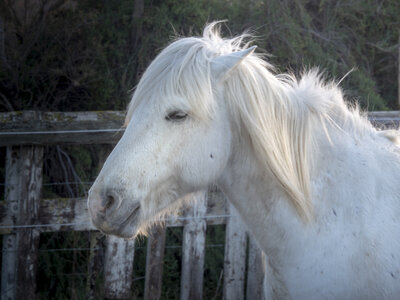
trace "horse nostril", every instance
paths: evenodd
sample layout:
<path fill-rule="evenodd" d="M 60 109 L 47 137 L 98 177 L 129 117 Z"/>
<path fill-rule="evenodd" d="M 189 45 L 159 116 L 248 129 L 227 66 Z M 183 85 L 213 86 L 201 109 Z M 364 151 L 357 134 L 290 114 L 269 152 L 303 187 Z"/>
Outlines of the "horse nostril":
<path fill-rule="evenodd" d="M 104 197 L 102 201 L 102 205 L 104 212 L 108 212 L 110 213 L 116 210 L 120 207 L 121 201 L 122 200 L 119 194 L 114 191 L 115 190 L 109 190 L 105 192 L 103 197 Z"/>
<path fill-rule="evenodd" d="M 104 204 L 105 210 L 108 210 L 114 205 L 115 201 L 114 197 L 110 195 L 108 195 L 105 200 L 105 206 Z"/>

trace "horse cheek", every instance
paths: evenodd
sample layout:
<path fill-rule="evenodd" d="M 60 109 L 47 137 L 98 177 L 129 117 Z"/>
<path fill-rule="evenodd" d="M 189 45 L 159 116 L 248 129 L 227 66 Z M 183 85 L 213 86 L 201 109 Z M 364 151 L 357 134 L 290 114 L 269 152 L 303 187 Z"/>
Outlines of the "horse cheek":
<path fill-rule="evenodd" d="M 224 147 L 225 143 L 220 140 L 216 144 L 215 137 L 210 138 L 212 139 L 207 139 L 194 143 L 184 149 L 182 155 L 182 165 L 181 172 L 182 180 L 194 190 L 205 188 L 217 180 L 221 174 L 227 162 L 228 152 Z"/>

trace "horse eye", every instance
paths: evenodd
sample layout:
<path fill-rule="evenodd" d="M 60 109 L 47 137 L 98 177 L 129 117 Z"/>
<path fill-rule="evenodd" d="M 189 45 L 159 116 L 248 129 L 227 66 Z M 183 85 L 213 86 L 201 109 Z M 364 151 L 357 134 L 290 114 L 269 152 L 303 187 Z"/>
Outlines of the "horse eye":
<path fill-rule="evenodd" d="M 185 120 L 188 115 L 187 114 L 187 113 L 180 111 L 173 111 L 169 113 L 168 113 L 165 118 L 168 121 L 181 121 Z"/>

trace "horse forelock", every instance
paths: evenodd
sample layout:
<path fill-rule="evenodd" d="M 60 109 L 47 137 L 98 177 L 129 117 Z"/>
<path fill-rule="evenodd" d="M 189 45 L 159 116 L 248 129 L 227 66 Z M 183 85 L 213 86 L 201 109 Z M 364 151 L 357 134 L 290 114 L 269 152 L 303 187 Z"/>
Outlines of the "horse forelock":
<path fill-rule="evenodd" d="M 357 111 L 351 112 L 344 103 L 341 91 L 334 83 L 324 84 L 318 71 L 314 70 L 305 73 L 300 81 L 289 75 L 275 75 L 270 71 L 272 67 L 258 55 L 253 53 L 248 56 L 225 81 L 224 97 L 233 116 L 248 133 L 259 160 L 270 170 L 287 194 L 301 216 L 308 220 L 312 213 L 310 194 L 310 181 L 311 157 L 316 150 L 312 132 L 312 120 L 318 119 L 325 129 L 325 122 L 329 122 L 341 128 L 349 127 L 351 130 L 360 131 L 371 128 Z M 179 38 L 165 48 L 148 67 L 136 89 L 127 111 L 126 124 L 130 121 L 133 112 L 140 102 L 155 98 L 159 101 L 167 101 L 173 97 L 179 97 L 185 101 L 190 113 L 201 119 L 209 119 L 216 104 L 214 100 L 210 62 L 214 57 L 235 52 L 247 48 L 248 33 L 227 40 L 221 37 L 217 21 L 206 26 L 202 37 Z"/>
<path fill-rule="evenodd" d="M 231 39 L 225 39 L 220 36 L 220 22 L 213 22 L 206 26 L 201 37 L 196 37 L 178 38 L 159 53 L 146 70 L 143 75 L 139 83 L 134 90 L 133 96 L 128 106 L 125 122 L 125 126 L 129 123 L 133 112 L 138 105 L 143 101 L 147 101 L 153 98 L 160 100 L 171 99 L 175 97 L 180 97 L 187 102 L 186 105 L 194 116 L 204 120 L 209 118 L 212 114 L 214 107 L 213 95 L 210 72 L 210 61 L 217 56 L 234 52 L 244 49 L 248 46 L 244 41 L 252 37 L 246 33 Z"/>

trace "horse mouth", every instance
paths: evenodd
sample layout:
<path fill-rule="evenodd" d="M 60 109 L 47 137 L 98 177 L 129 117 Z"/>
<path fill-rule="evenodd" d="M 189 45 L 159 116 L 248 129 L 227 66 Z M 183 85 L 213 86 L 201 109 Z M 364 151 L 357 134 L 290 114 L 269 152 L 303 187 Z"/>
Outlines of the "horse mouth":
<path fill-rule="evenodd" d="M 140 214 L 140 209 L 141 207 L 139 203 L 124 220 L 118 225 L 117 230 L 112 234 L 114 234 L 121 237 L 128 238 L 134 236 L 136 232 L 134 230 L 136 223 L 138 223 L 138 218 Z"/>
<path fill-rule="evenodd" d="M 114 215 L 112 216 L 113 220 L 106 220 L 105 216 L 100 219 L 93 221 L 94 226 L 105 234 L 114 235 L 118 237 L 124 238 L 128 239 L 133 237 L 136 235 L 137 227 L 139 223 L 139 219 L 141 211 L 141 207 L 138 203 L 131 211 L 128 215 L 124 216 L 118 215 L 120 216 Z M 122 222 L 120 221 L 122 218 Z"/>

